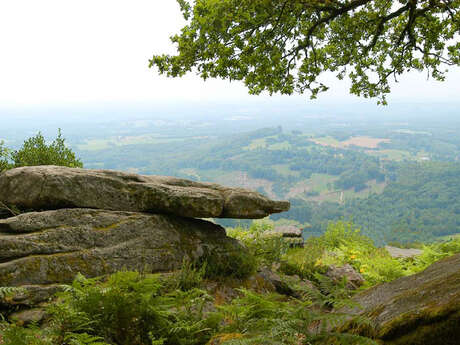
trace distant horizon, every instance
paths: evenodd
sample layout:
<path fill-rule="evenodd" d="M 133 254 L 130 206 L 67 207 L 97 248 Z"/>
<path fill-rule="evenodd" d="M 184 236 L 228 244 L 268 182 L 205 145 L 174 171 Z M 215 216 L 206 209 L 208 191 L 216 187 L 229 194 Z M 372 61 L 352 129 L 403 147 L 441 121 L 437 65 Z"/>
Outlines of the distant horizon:
<path fill-rule="evenodd" d="M 0 107 L 0 139 L 17 146 L 24 140 L 40 131 L 47 139 L 56 137 L 58 127 L 63 130 L 63 136 L 71 142 L 77 137 L 88 135 L 92 137 L 100 137 L 104 132 L 106 136 L 127 135 L 136 132 L 136 125 L 146 134 L 156 132 L 161 125 L 155 124 L 155 120 L 166 121 L 169 135 L 183 135 L 185 130 L 188 135 L 208 133 L 219 135 L 248 132 L 262 128 L 282 126 L 286 130 L 301 128 L 314 130 L 321 129 L 325 123 L 335 123 L 358 128 L 364 125 L 384 126 L 389 123 L 401 122 L 402 128 L 409 128 L 432 125 L 434 131 L 438 124 L 448 125 L 454 129 L 460 128 L 460 101 L 442 102 L 393 102 L 386 106 L 378 106 L 372 101 L 361 102 L 309 103 L 298 100 L 282 99 L 274 99 L 269 102 L 248 102 L 234 103 L 218 101 L 193 103 L 189 102 L 164 103 L 143 103 L 139 102 L 84 105 L 77 106 L 4 108 Z M 145 123 L 134 125 L 136 121 L 145 121 Z M 110 132 L 104 131 L 109 126 Z"/>
<path fill-rule="evenodd" d="M 21 111 L 40 110 L 67 109 L 97 109 L 118 107 L 116 108 L 127 108 L 164 107 L 171 108 L 185 106 L 201 107 L 233 105 L 237 104 L 242 105 L 262 105 L 267 106 L 280 104 L 287 105 L 307 107 L 340 107 L 346 105 L 364 107 L 369 107 L 377 109 L 390 109 L 396 106 L 407 105 L 428 105 L 432 104 L 453 105 L 460 104 L 460 97 L 451 97 L 431 99 L 426 97 L 412 98 L 398 98 L 394 99 L 392 94 L 388 94 L 388 105 L 383 105 L 377 104 L 377 98 L 367 98 L 348 95 L 351 97 L 336 97 L 336 95 L 325 92 L 316 99 L 310 99 L 309 94 L 279 95 L 249 95 L 241 98 L 235 97 L 200 99 L 173 99 L 113 100 L 108 101 L 102 100 L 42 103 L 14 104 L 2 103 L 0 98 L 0 113 L 9 110 Z M 175 80 L 180 83 L 180 78 Z"/>

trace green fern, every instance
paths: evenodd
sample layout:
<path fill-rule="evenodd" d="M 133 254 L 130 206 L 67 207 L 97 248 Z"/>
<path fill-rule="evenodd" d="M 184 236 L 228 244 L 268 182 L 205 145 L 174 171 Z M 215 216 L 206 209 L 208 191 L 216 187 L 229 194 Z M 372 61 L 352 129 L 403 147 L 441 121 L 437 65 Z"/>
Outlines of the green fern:
<path fill-rule="evenodd" d="M 202 289 L 189 286 L 183 290 L 177 284 L 177 277 L 161 278 L 156 275 L 145 275 L 135 272 L 119 272 L 105 279 L 88 279 L 79 274 L 71 285 L 63 286 L 63 290 L 59 295 L 59 301 L 48 308 L 50 318 L 45 329 L 22 328 L 0 322 L 0 335 L 3 328 L 9 331 L 8 345 L 105 345 L 104 339 L 113 343 L 128 345 L 205 345 L 212 339 L 221 339 L 219 344 L 285 345 L 326 344 L 375 344 L 372 340 L 353 335 L 336 332 L 344 322 L 350 322 L 348 315 L 325 312 L 317 307 L 341 297 L 343 292 L 334 292 L 330 281 L 325 280 L 319 283 L 321 288 L 328 291 L 328 295 L 304 300 L 286 297 L 275 293 L 269 294 L 261 294 L 245 289 L 238 290 L 240 295 L 228 304 L 216 307 L 214 298 Z M 32 333 L 40 336 L 39 342 L 30 342 Z M 186 283 L 190 278 L 190 271 L 196 272 L 193 267 L 184 275 Z M 352 320 L 358 325 L 366 320 Z M 5 293 L 12 290 L 3 288 Z"/>
<path fill-rule="evenodd" d="M 282 296 L 275 294 L 262 295 L 246 290 L 241 290 L 243 296 L 232 301 L 230 305 L 221 306 L 220 308 L 228 321 L 222 330 L 224 334 L 240 334 L 242 337 L 237 337 L 221 342 L 226 345 L 277 344 L 281 345 L 308 344 L 376 344 L 372 340 L 351 334 L 343 334 L 334 331 L 347 320 L 348 316 L 344 314 L 333 313 L 310 309 L 311 301 L 287 300 Z"/>
<path fill-rule="evenodd" d="M 4 322 L 0 322 L 0 340 L 2 345 L 55 345 L 48 338 L 41 334 L 39 327 L 35 325 L 32 325 L 26 328 L 20 326 L 15 324 L 11 324 Z"/>
<path fill-rule="evenodd" d="M 0 299 L 3 299 L 12 295 L 25 292 L 25 289 L 17 287 L 0 287 Z"/>
<path fill-rule="evenodd" d="M 64 340 L 65 344 L 74 345 L 109 345 L 108 343 L 104 342 L 102 337 L 97 336 L 93 336 L 86 333 L 68 333 L 64 338 Z"/>

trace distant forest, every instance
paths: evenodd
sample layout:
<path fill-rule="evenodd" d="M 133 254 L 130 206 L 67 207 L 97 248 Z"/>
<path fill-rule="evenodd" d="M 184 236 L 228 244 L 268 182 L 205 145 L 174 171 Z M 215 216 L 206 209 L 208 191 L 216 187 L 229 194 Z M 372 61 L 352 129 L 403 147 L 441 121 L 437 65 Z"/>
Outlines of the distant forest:
<path fill-rule="evenodd" d="M 403 243 L 419 241 L 428 241 L 444 236 L 460 233 L 460 165 L 452 163 L 414 163 L 402 165 L 398 170 L 396 181 L 389 183 L 381 194 L 371 194 L 365 198 L 357 198 L 349 200 L 342 204 L 331 202 L 325 202 L 320 204 L 299 199 L 291 200 L 292 208 L 287 214 L 271 216 L 275 219 L 282 217 L 294 219 L 302 223 L 308 222 L 313 226 L 307 230 L 307 234 L 315 234 L 322 233 L 328 222 L 342 218 L 351 219 L 362 227 L 364 233 L 380 243 L 397 242 Z"/>

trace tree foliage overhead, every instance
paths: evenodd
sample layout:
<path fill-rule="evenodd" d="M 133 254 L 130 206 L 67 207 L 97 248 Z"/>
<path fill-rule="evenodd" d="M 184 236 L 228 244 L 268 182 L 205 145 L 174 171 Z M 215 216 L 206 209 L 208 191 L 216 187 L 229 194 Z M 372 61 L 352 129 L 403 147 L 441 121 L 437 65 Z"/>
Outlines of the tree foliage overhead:
<path fill-rule="evenodd" d="M 252 95 L 263 92 L 287 94 L 310 91 L 313 98 L 329 88 L 320 80 L 321 72 L 331 71 L 340 79 L 347 77 L 351 80 L 350 93 L 366 97 L 378 97 L 380 102 L 385 103 L 385 95 L 390 92 L 389 82 L 405 72 L 412 70 L 427 71 L 428 75 L 437 80 L 445 80 L 445 66 L 460 65 L 460 0 L 400 0 L 396 1 L 380 0 L 178 0 L 187 23 L 179 34 L 170 38 L 177 45 L 178 55 L 155 55 L 150 61 L 150 67 L 156 66 L 160 73 L 173 77 L 182 76 L 196 67 L 196 72 L 204 79 L 218 77 L 231 80 L 243 80 Z"/>

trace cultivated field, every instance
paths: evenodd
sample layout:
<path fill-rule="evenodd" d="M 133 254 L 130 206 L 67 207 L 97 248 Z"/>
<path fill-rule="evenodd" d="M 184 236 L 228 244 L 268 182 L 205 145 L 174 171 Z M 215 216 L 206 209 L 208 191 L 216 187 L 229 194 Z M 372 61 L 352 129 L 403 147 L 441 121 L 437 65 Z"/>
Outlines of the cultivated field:
<path fill-rule="evenodd" d="M 377 149 L 380 143 L 389 143 L 391 139 L 379 138 L 374 138 L 366 136 L 356 136 L 358 137 L 353 137 L 345 141 L 339 141 L 331 137 L 327 137 L 315 138 L 311 140 L 319 145 L 328 146 L 339 148 L 345 148 L 351 146 L 356 146 L 371 149 Z"/>

